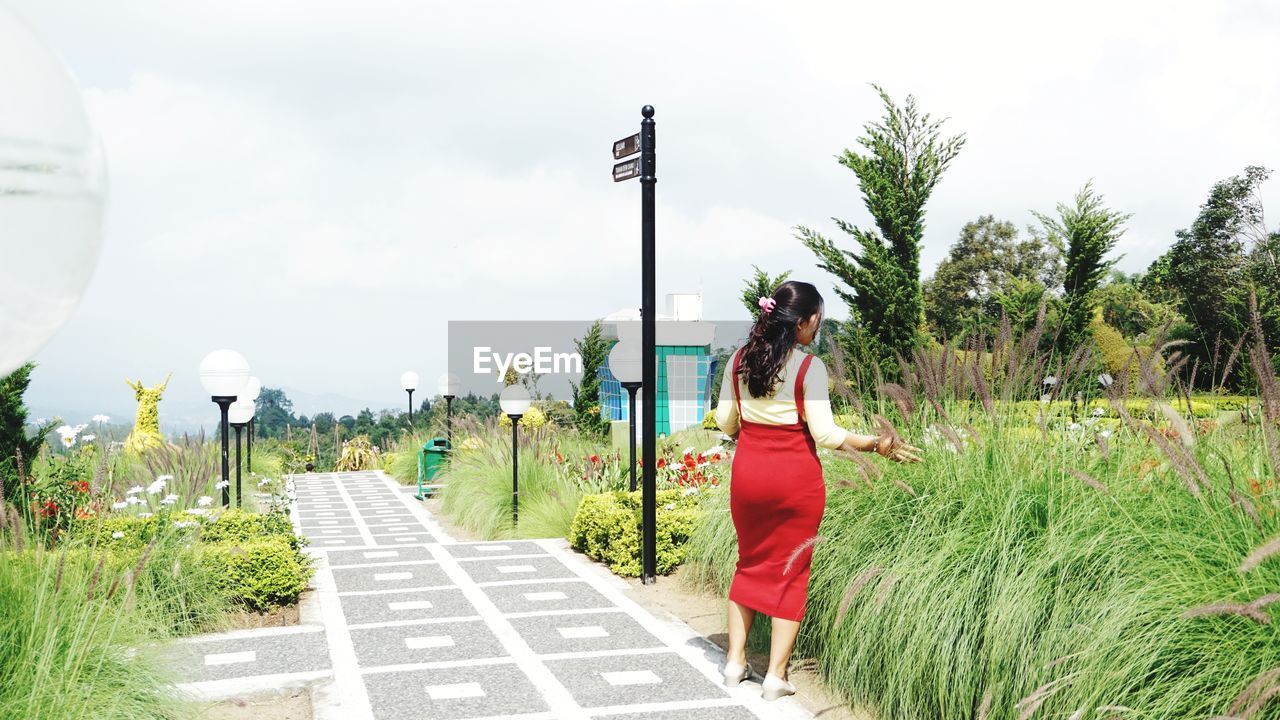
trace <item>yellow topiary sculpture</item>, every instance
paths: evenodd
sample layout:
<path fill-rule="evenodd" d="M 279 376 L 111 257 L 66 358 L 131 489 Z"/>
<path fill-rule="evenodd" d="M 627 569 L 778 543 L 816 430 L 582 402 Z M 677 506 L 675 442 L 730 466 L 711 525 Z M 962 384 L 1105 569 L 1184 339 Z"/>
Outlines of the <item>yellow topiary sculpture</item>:
<path fill-rule="evenodd" d="M 126 379 L 126 383 L 135 391 L 135 397 L 138 402 L 134 427 L 127 439 L 125 445 L 126 450 L 138 453 L 163 444 L 164 440 L 160 430 L 158 414 L 158 405 L 170 379 L 170 373 L 163 383 L 147 389 L 139 382 Z"/>

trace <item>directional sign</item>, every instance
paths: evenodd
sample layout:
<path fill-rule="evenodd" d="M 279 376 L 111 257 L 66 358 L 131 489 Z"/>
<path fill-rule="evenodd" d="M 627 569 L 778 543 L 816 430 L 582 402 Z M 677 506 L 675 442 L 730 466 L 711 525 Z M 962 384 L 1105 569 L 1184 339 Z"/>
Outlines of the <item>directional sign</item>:
<path fill-rule="evenodd" d="M 613 180 L 616 182 L 624 181 L 638 177 L 641 173 L 641 165 L 640 158 L 637 158 L 613 165 Z"/>
<path fill-rule="evenodd" d="M 613 155 L 615 159 L 621 159 L 640 152 L 640 134 L 638 133 L 631 136 L 615 142 L 613 145 Z"/>

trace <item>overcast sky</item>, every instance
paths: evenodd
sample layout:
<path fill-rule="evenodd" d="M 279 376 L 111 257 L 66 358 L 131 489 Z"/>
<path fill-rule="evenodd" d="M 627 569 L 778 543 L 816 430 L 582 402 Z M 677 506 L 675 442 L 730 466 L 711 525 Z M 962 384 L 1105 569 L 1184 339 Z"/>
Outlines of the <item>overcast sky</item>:
<path fill-rule="evenodd" d="M 873 81 L 901 100 L 909 93 L 969 140 L 930 202 L 923 259 L 933 268 L 965 222 L 987 212 L 1024 226 L 1092 179 L 1113 207 L 1135 214 L 1120 245 L 1122 270 L 1141 270 L 1191 221 L 1211 184 L 1252 164 L 1280 167 L 1280 77 L 1276 72 L 1280 9 L 1266 0 L 1034 3 L 1025 0 L 855 3 L 735 2 L 417 2 L 304 0 L 13 0 L 13 5 L 66 60 L 81 84 L 109 160 L 110 198 L 101 263 L 78 312 L 42 352 L 29 399 L 38 412 L 82 422 L 95 412 L 131 416 L 134 402 L 125 376 L 153 383 L 174 372 L 161 419 L 197 418 L 214 408 L 202 396 L 195 370 L 206 351 L 225 346 L 242 351 L 264 383 L 316 395 L 333 393 L 376 408 L 400 405 L 399 374 L 413 368 L 427 381 L 444 370 L 447 319 L 588 319 L 639 303 L 639 185 L 610 182 L 610 143 L 635 131 L 645 102 L 658 109 L 658 293 L 704 290 L 707 318 L 740 318 L 737 290 L 753 264 L 813 281 L 828 295 L 832 282 L 792 236 L 797 223 L 835 233 L 830 216 L 868 223 L 852 174 L 833 160 L 881 112 Z M 1270 206 L 1280 208 L 1279 178 L 1265 188 Z"/>

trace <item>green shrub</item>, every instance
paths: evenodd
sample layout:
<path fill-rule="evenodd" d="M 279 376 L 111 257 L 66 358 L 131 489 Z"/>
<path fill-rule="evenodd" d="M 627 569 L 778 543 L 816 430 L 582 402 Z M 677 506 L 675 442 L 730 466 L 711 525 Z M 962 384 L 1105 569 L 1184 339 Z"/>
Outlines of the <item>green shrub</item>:
<path fill-rule="evenodd" d="M 218 587 L 234 600 L 250 609 L 259 611 L 296 602 L 299 595 L 305 588 L 313 572 L 312 563 L 308 557 L 300 553 L 286 540 L 277 536 L 254 538 L 237 544 L 213 544 L 202 547 L 201 560 L 217 580 Z"/>
<path fill-rule="evenodd" d="M 152 540 L 160 526 L 161 516 L 142 517 L 134 515 L 113 515 L 102 518 L 88 518 L 75 521 L 69 533 L 69 538 L 73 543 L 103 547 L 128 548 L 141 548 Z"/>
<path fill-rule="evenodd" d="M 617 492 L 585 496 L 580 503 L 567 538 L 574 549 L 608 565 L 614 573 L 622 576 L 635 577 L 641 574 L 641 492 Z M 658 573 L 667 574 L 673 571 L 684 561 L 687 544 L 696 526 L 699 511 L 697 496 L 685 495 L 681 490 L 664 490 L 657 494 L 656 564 Z"/>
<path fill-rule="evenodd" d="M 263 537 L 271 537 L 281 539 L 294 549 L 298 548 L 304 540 L 294 532 L 293 526 L 288 516 L 282 513 L 251 513 L 236 509 L 222 511 L 212 522 L 206 523 L 200 535 L 201 542 L 215 544 L 240 544 Z"/>

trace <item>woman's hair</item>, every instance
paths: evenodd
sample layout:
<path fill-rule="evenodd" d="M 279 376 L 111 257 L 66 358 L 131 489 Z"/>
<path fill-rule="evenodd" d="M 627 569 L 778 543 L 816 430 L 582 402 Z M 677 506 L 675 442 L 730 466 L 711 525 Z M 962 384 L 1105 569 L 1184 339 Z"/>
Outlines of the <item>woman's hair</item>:
<path fill-rule="evenodd" d="M 789 280 L 779 286 L 771 296 L 772 304 L 762 298 L 760 315 L 752 327 L 747 341 L 740 351 L 739 371 L 751 396 L 758 398 L 770 395 L 780 380 L 781 373 L 789 353 L 796 345 L 797 325 L 823 310 L 823 299 L 813 284 Z"/>

